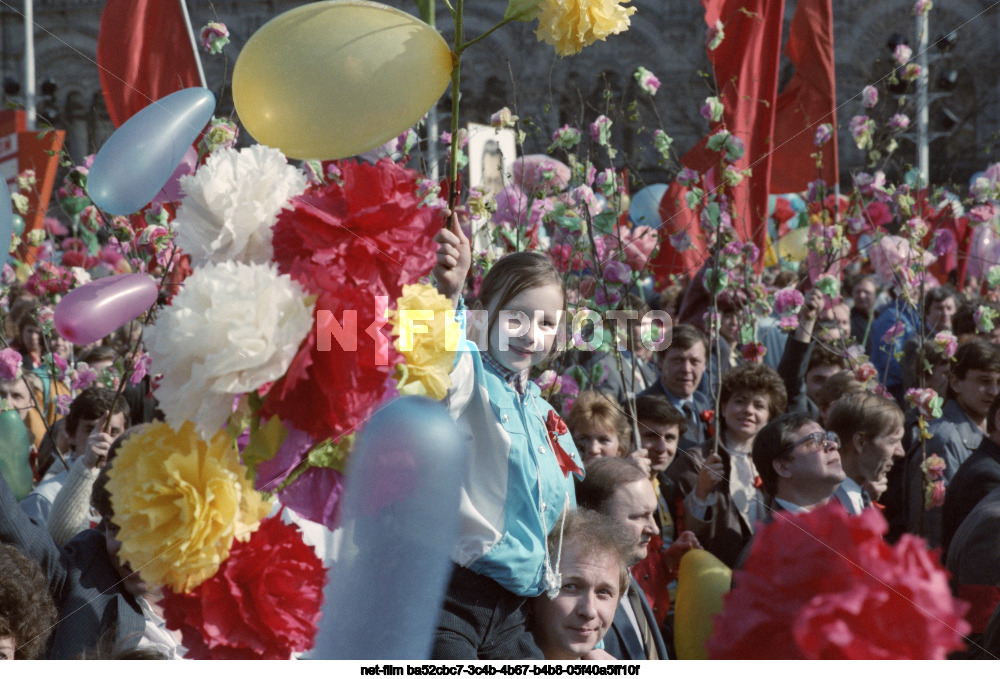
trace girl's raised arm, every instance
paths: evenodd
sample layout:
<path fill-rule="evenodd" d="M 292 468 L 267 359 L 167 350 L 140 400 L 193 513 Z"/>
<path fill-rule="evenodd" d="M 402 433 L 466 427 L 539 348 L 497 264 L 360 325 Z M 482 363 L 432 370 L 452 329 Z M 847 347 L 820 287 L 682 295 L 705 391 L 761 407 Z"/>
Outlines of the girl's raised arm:
<path fill-rule="evenodd" d="M 456 213 L 450 213 L 450 228 L 444 228 L 433 238 L 439 244 L 437 252 L 437 263 L 433 270 L 437 290 L 456 304 L 462 292 L 471 264 L 471 248 L 469 240 L 462 231 Z"/>

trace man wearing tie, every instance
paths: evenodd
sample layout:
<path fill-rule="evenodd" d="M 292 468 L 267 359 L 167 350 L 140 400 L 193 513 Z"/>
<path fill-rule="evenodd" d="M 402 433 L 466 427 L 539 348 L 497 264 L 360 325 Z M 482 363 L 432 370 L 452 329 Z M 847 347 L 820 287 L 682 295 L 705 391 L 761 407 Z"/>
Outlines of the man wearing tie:
<path fill-rule="evenodd" d="M 683 449 L 697 446 L 707 440 L 712 413 L 713 405 L 698 389 L 706 368 L 708 352 L 708 340 L 702 332 L 690 325 L 678 325 L 673 328 L 671 342 L 668 348 L 660 353 L 660 375 L 658 381 L 638 395 L 643 396 L 666 396 L 672 405 L 684 414 L 687 425 L 687 431 L 679 447 Z"/>
<path fill-rule="evenodd" d="M 905 453 L 902 444 L 904 429 L 904 414 L 895 401 L 867 391 L 843 396 L 833 404 L 827 417 L 827 428 L 837 434 L 840 440 L 840 453 L 842 465 L 846 477 L 834 493 L 837 498 L 851 514 L 859 514 L 886 490 L 888 473 L 896 461 L 904 459 Z"/>
<path fill-rule="evenodd" d="M 657 510 L 657 500 L 650 482 L 642 469 L 625 459 L 615 458 L 597 458 L 587 463 L 585 480 L 577 483 L 577 501 L 580 508 L 592 509 L 615 519 L 624 526 L 635 541 L 633 549 L 629 555 L 629 565 L 633 566 L 645 557 L 651 540 L 659 531 L 654 517 Z M 630 576 L 628 593 L 621 598 L 610 629 L 604 637 L 604 650 L 619 660 L 648 660 L 667 659 L 667 650 L 650 606 L 634 578 Z"/>

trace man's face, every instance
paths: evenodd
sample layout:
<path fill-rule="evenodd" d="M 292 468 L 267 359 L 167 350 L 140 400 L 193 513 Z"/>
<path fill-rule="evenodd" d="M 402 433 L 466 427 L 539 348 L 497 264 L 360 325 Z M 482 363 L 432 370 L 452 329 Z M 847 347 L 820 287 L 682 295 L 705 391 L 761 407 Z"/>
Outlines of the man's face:
<path fill-rule="evenodd" d="M 535 637 L 546 659 L 575 660 L 594 648 L 611 626 L 620 597 L 620 563 L 615 555 L 606 553 L 584 553 L 575 545 L 570 545 L 563 552 L 560 568 L 562 584 L 558 594 L 553 600 L 544 594 L 535 599 L 533 608 Z"/>
<path fill-rule="evenodd" d="M 992 402 L 1000 391 L 1000 373 L 977 369 L 969 369 L 961 379 L 954 375 L 949 376 L 949 383 L 957 401 L 964 411 L 971 417 L 977 421 L 985 420 Z"/>
<path fill-rule="evenodd" d="M 661 380 L 666 389 L 674 396 L 680 398 L 690 397 L 698 387 L 706 367 L 706 354 L 704 345 L 700 342 L 696 342 L 693 346 L 687 349 L 672 347 L 667 349 L 661 364 Z"/>
<path fill-rule="evenodd" d="M 96 427 L 100 424 L 101 418 L 86 420 L 81 419 L 78 423 L 75 434 L 72 439 L 72 450 L 78 455 L 82 455 L 86 450 L 87 440 Z M 111 417 L 111 425 L 108 432 L 115 440 L 124 432 L 125 426 L 124 413 L 118 412 Z"/>
<path fill-rule="evenodd" d="M 861 486 L 866 480 L 877 494 L 885 493 L 887 487 L 887 475 L 893 465 L 896 458 L 903 458 L 905 454 L 902 444 L 904 432 L 902 426 L 863 442 L 859 455 L 858 464 L 862 479 Z"/>
<path fill-rule="evenodd" d="M 852 295 L 855 309 L 866 315 L 870 314 L 875 302 L 877 291 L 874 282 L 870 280 L 865 280 L 855 285 L 852 291 Z"/>
<path fill-rule="evenodd" d="M 850 334 L 850 309 L 845 303 L 838 303 L 820 313 L 819 318 L 820 321 L 832 323 L 836 325 L 839 329 L 842 337 L 848 337 Z"/>
<path fill-rule="evenodd" d="M 736 346 L 739 335 L 739 316 L 734 312 L 724 312 L 721 316 L 719 331 L 721 336 L 727 340 L 731 346 Z"/>
<path fill-rule="evenodd" d="M 791 440 L 798 443 L 788 452 L 774 461 L 775 469 L 784 479 L 784 483 L 813 488 L 824 485 L 829 485 L 831 493 L 845 477 L 839 452 L 839 445 L 831 441 L 811 439 L 799 442 L 811 434 L 824 433 L 823 429 L 817 422 L 809 422 L 791 434 Z"/>
<path fill-rule="evenodd" d="M 926 323 L 929 330 L 935 332 L 952 329 L 952 318 L 956 311 L 956 303 L 954 298 L 948 297 L 943 300 L 931 303 L 926 312 Z"/>
<path fill-rule="evenodd" d="M 612 496 L 607 507 L 607 514 L 622 524 L 634 539 L 633 550 L 630 556 L 630 567 L 642 560 L 646 555 L 650 539 L 660 532 L 653 518 L 657 507 L 657 500 L 651 484 L 648 480 L 640 480 L 620 486 Z"/>
<path fill-rule="evenodd" d="M 13 636 L 4 636 L 0 638 L 0 661 L 5 660 L 14 660 L 17 646 Z"/>
<path fill-rule="evenodd" d="M 5 399 L 11 408 L 17 410 L 22 420 L 24 420 L 31 405 L 31 399 L 27 384 L 22 378 L 15 380 L 0 380 L 0 399 Z"/>
<path fill-rule="evenodd" d="M 651 466 L 651 472 L 655 474 L 666 470 L 676 455 L 679 439 L 679 426 L 675 424 L 668 424 L 658 423 L 647 420 L 641 420 L 638 426 L 640 433 L 640 441 L 641 447 L 647 450 Z"/>
<path fill-rule="evenodd" d="M 815 402 L 819 391 L 828 378 L 842 370 L 840 366 L 833 365 L 816 366 L 807 372 L 805 381 L 806 387 L 806 393 L 809 399 Z"/>

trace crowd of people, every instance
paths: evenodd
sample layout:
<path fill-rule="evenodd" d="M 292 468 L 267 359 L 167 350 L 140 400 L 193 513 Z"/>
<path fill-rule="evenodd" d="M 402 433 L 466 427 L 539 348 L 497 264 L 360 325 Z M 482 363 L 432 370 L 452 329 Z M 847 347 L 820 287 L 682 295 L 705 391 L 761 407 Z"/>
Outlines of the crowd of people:
<path fill-rule="evenodd" d="M 806 289 L 791 334 L 766 314 L 751 319 L 767 351 L 748 358 L 735 350 L 748 310 L 731 298 L 719 297 L 719 327 L 707 327 L 698 283 L 682 280 L 654 295 L 632 295 L 626 302 L 638 314 L 622 328 L 633 340 L 617 352 L 578 353 L 603 377 L 559 412 L 543 396 L 530 371 L 552 360 L 567 304 L 562 276 L 549 257 L 539 252 L 516 252 L 497 261 L 482 280 L 476 298 L 464 298 L 471 261 L 470 242 L 455 218 L 439 235 L 434 279 L 439 292 L 451 301 L 463 331 L 445 402 L 466 442 L 468 457 L 461 490 L 460 529 L 432 652 L 435 659 L 675 659 L 675 611 L 682 559 L 693 550 L 703 550 L 737 572 L 752 554 L 756 532 L 783 513 L 802 514 L 833 502 L 848 516 L 881 511 L 889 525 L 888 543 L 907 533 L 922 536 L 951 574 L 953 592 L 970 604 L 966 655 L 987 657 L 1000 651 L 1000 541 L 996 541 L 1000 487 L 1000 337 L 974 321 L 978 310 L 990 303 L 946 285 L 927 290 L 920 317 L 862 270 L 846 274 L 843 296 L 831 299 L 816 288 Z M 91 346 L 74 347 L 52 331 L 36 298 L 11 293 L 5 318 L 6 362 L 15 351 L 18 365 L 0 380 L 0 397 L 20 418 L 32 444 L 23 451 L 6 450 L 0 492 L 0 652 L 9 658 L 182 657 L 184 652 L 141 574 L 119 557 L 114 510 L 105 485 L 118 448 L 133 428 L 160 417 L 149 376 L 121 385 L 114 361 L 139 339 L 136 323 Z M 652 351 L 641 318 L 654 306 L 675 319 L 668 345 Z M 100 377 L 79 390 L 53 377 L 52 362 Z M 465 324 L 466 309 L 486 310 L 488 344 L 477 344 Z M 944 404 L 934 418 L 913 401 L 913 389 Z M 851 362 L 851 346 L 865 347 L 874 377 Z M 785 272 L 769 279 L 774 288 L 796 288 L 796 275 Z"/>

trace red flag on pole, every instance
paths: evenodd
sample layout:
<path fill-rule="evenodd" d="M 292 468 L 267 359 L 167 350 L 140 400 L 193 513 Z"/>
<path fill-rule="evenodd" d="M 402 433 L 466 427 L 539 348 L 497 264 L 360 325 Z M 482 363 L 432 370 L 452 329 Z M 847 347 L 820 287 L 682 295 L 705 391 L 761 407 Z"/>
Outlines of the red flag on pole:
<path fill-rule="evenodd" d="M 182 0 L 108 0 L 102 14 L 98 37 L 97 61 L 102 89 L 111 121 L 118 127 L 134 114 L 152 102 L 181 89 L 203 85 Z"/>
<path fill-rule="evenodd" d="M 787 193 L 806 191 L 809 182 L 819 177 L 831 188 L 838 183 L 838 164 L 836 128 L 836 108 L 832 6 L 831 0 L 798 0 L 784 53 L 795 67 L 795 73 L 777 99 L 774 126 L 774 149 L 772 158 L 771 193 Z M 822 124 L 832 124 L 834 131 L 832 138 L 818 150 L 814 143 L 817 128 Z M 822 172 L 818 172 L 812 154 L 822 150 Z"/>
<path fill-rule="evenodd" d="M 754 242 L 763 252 L 765 247 L 774 113 L 774 103 L 776 99 L 784 0 L 702 0 L 707 26 L 714 26 L 718 20 L 723 23 L 725 37 L 716 49 L 708 52 L 725 110 L 722 121 L 712 128 L 712 135 L 724 127 L 744 142 L 746 154 L 733 164 L 739 170 L 751 168 L 753 177 L 725 190 L 736 215 L 733 225 L 742 240 Z M 688 209 L 684 196 L 686 189 L 674 182 L 661 201 L 660 210 L 664 224 L 660 250 L 652 265 L 655 274 L 660 280 L 672 273 L 693 273 L 705 259 L 706 248 L 697 210 Z M 706 137 L 681 159 L 684 166 L 704 174 L 714 169 L 713 182 L 721 182 L 720 154 L 709 150 Z M 692 242 L 692 249 L 679 250 L 670 243 L 668 236 L 686 231 Z"/>

